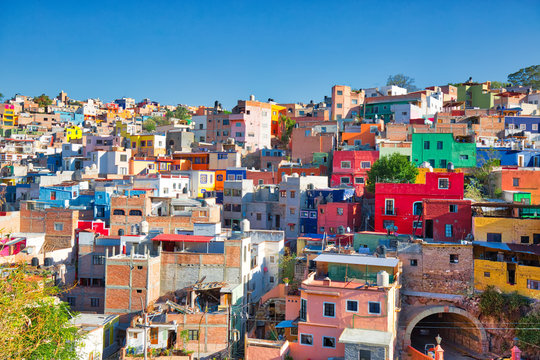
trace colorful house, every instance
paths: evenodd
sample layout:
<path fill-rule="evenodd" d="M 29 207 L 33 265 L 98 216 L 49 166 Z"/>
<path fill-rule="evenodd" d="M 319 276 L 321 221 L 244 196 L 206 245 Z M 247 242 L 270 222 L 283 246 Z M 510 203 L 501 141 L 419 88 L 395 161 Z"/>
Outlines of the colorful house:
<path fill-rule="evenodd" d="M 331 186 L 335 187 L 344 185 L 352 187 L 356 189 L 356 193 L 359 197 L 364 194 L 364 187 L 367 180 L 367 173 L 373 164 L 379 157 L 379 151 L 335 151 L 333 154 L 333 170 L 331 178 Z"/>
<path fill-rule="evenodd" d="M 290 342 L 291 356 L 298 360 L 336 358 L 343 357 L 346 351 L 355 353 L 357 359 L 370 358 L 380 351 L 383 355 L 381 359 L 393 359 L 397 327 L 396 298 L 400 275 L 399 260 L 395 258 L 378 258 L 367 256 L 323 253 L 315 258 L 316 271 L 311 273 L 302 283 L 300 289 L 299 306 L 294 302 L 286 302 L 286 320 L 294 320 L 293 324 L 297 322 L 297 342 Z M 384 339 L 384 343 L 375 343 L 375 339 Z"/>
<path fill-rule="evenodd" d="M 2 113 L 1 116 L 2 126 L 17 126 L 18 124 L 18 120 L 19 116 L 17 115 L 15 110 L 15 106 L 10 104 L 4 104 L 4 108 Z"/>
<path fill-rule="evenodd" d="M 273 137 L 281 137 L 282 126 L 281 126 L 279 122 L 281 115 L 285 116 L 287 111 L 286 107 L 274 104 L 271 104 L 271 133 Z"/>
<path fill-rule="evenodd" d="M 215 191 L 215 171 L 191 171 L 191 192 L 192 196 L 199 198 L 204 196 L 205 193 Z"/>
<path fill-rule="evenodd" d="M 535 167 L 540 167 L 540 149 L 513 149 L 504 147 L 502 148 L 489 148 L 485 147 L 483 148 L 477 148 L 477 166 L 481 166 L 490 160 L 495 160 L 499 165 L 504 166 Z"/>
<path fill-rule="evenodd" d="M 411 184 L 377 183 L 375 193 L 375 231 L 380 232 L 391 231 L 403 234 L 409 234 L 419 236 L 423 236 L 423 212 L 422 208 L 424 199 L 449 199 L 463 200 L 464 184 L 464 174 L 452 172 L 446 173 L 426 173 L 426 184 Z M 447 231 L 454 231 L 453 226 L 449 226 Z M 453 234 L 448 237 L 453 238 Z"/>
<path fill-rule="evenodd" d="M 536 168 L 509 168 L 501 167 L 493 170 L 490 176 L 492 179 L 491 183 L 493 192 L 498 189 L 505 191 L 510 191 L 527 192 L 531 194 L 531 204 L 540 204 L 540 170 Z"/>
<path fill-rule="evenodd" d="M 490 90 L 491 82 L 478 83 L 474 83 L 471 81 L 457 85 L 457 102 L 465 102 L 466 108 L 472 108 L 489 109 L 494 106 L 494 94 Z"/>
<path fill-rule="evenodd" d="M 155 156 L 164 155 L 167 153 L 166 148 L 166 136 L 159 134 L 146 134 L 142 135 L 133 135 L 130 137 L 131 147 L 133 154 L 140 156 Z"/>
<path fill-rule="evenodd" d="M 476 144 L 465 137 L 455 137 L 450 133 L 414 133 L 412 136 L 412 163 L 418 166 L 425 162 L 429 162 L 432 168 L 446 168 L 451 162 L 455 168 L 476 167 Z"/>
<path fill-rule="evenodd" d="M 362 123 L 362 124 L 351 126 L 346 127 L 345 131 L 341 135 L 341 144 L 356 146 L 368 147 L 375 148 L 376 143 L 375 138 L 380 132 L 383 127 L 382 124 L 376 124 Z"/>
<path fill-rule="evenodd" d="M 472 225 L 471 221 L 472 213 L 470 200 L 442 199 L 424 199 L 422 205 L 423 229 L 423 235 L 424 239 L 432 239 L 437 242 L 459 242 L 462 240 L 470 239 L 472 232 Z"/>

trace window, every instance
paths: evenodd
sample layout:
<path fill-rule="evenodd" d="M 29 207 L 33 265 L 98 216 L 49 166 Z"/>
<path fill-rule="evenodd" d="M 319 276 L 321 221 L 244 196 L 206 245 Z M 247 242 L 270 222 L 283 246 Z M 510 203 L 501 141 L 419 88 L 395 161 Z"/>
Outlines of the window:
<path fill-rule="evenodd" d="M 300 334 L 300 342 L 302 345 L 306 345 L 311 346 L 313 345 L 313 336 L 310 334 Z"/>
<path fill-rule="evenodd" d="M 142 216 L 142 211 L 140 210 L 130 210 L 129 213 L 130 216 Z"/>
<path fill-rule="evenodd" d="M 425 150 L 429 150 L 430 148 L 430 142 L 428 141 L 424 141 L 424 148 Z"/>
<path fill-rule="evenodd" d="M 447 160 L 445 159 L 441 159 L 440 162 L 440 168 L 446 168 L 447 166 Z"/>
<path fill-rule="evenodd" d="M 363 169 L 367 169 L 371 168 L 371 162 L 367 161 L 362 161 L 361 164 L 361 168 Z"/>
<path fill-rule="evenodd" d="M 365 182 L 363 177 L 356 177 L 355 180 L 355 184 L 364 184 Z"/>
<path fill-rule="evenodd" d="M 325 229 L 324 227 L 320 227 L 319 230 L 320 233 L 324 233 Z"/>
<path fill-rule="evenodd" d="M 370 302 L 372 301 L 368 302 L 368 313 L 371 314 L 381 314 L 381 306 L 380 302 Z"/>
<path fill-rule="evenodd" d="M 447 178 L 440 178 L 438 182 L 438 188 L 441 189 L 449 189 L 449 179 Z"/>
<path fill-rule="evenodd" d="M 394 215 L 394 199 L 386 199 L 385 202 L 385 215 Z"/>
<path fill-rule="evenodd" d="M 199 340 L 199 330 L 188 330 L 188 336 L 189 340 Z"/>
<path fill-rule="evenodd" d="M 460 155 L 460 160 L 468 160 L 468 155 Z"/>
<path fill-rule="evenodd" d="M 281 190 L 280 193 L 280 197 L 285 198 L 287 197 L 287 191 L 285 190 Z"/>
<path fill-rule="evenodd" d="M 490 276 L 490 272 L 484 272 L 484 277 L 485 277 L 489 278 Z"/>
<path fill-rule="evenodd" d="M 121 154 L 120 157 L 120 161 L 122 162 L 126 162 L 127 160 L 127 155 L 125 154 Z"/>
<path fill-rule="evenodd" d="M 269 282 L 272 283 L 274 283 L 274 276 L 270 276 L 269 278 Z"/>
<path fill-rule="evenodd" d="M 91 302 L 91 307 L 99 307 L 99 300 L 101 299 L 97 298 L 90 298 Z"/>
<path fill-rule="evenodd" d="M 437 141 L 437 150 L 442 150 L 443 148 L 443 142 L 441 141 Z"/>
<path fill-rule="evenodd" d="M 519 180 L 521 179 L 517 178 L 513 178 L 513 186 L 515 187 L 519 187 Z"/>
<path fill-rule="evenodd" d="M 289 210 L 291 215 L 294 215 L 295 213 L 295 208 L 290 208 Z"/>
<path fill-rule="evenodd" d="M 52 200 L 56 200 L 56 193 L 55 191 L 51 191 L 50 195 L 50 199 Z"/>
<path fill-rule="evenodd" d="M 309 218 L 309 212 L 307 211 L 301 211 L 300 215 L 301 215 L 302 218 Z"/>
<path fill-rule="evenodd" d="M 453 225 L 451 224 L 446 224 L 445 227 L 445 236 L 448 237 L 452 237 L 453 235 Z"/>
<path fill-rule="evenodd" d="M 103 265 L 105 260 L 105 256 L 103 255 L 93 255 L 92 260 L 94 265 Z"/>
<path fill-rule="evenodd" d="M 540 290 L 540 281 L 536 280 L 528 279 L 527 282 L 527 288 L 529 289 Z"/>
<path fill-rule="evenodd" d="M 335 348 L 336 346 L 336 339 L 333 337 L 329 337 L 323 336 L 323 347 L 326 348 Z"/>
<path fill-rule="evenodd" d="M 295 198 L 295 191 L 290 191 L 290 196 L 291 198 Z"/>
<path fill-rule="evenodd" d="M 533 234 L 533 244 L 537 245 L 540 244 L 540 234 Z"/>
<path fill-rule="evenodd" d="M 502 237 L 500 233 L 487 233 L 487 241 L 490 242 L 502 242 Z"/>
<path fill-rule="evenodd" d="M 337 95 L 343 95 L 343 91 L 341 90 L 337 90 Z"/>
<path fill-rule="evenodd" d="M 64 224 L 62 223 L 54 223 L 54 230 L 57 231 L 63 231 L 64 227 Z"/>
<path fill-rule="evenodd" d="M 343 107 L 342 104 L 343 103 L 337 103 L 337 108 L 341 109 Z"/>
<path fill-rule="evenodd" d="M 317 218 L 317 212 L 315 211 L 311 211 L 310 214 L 310 218 L 315 219 Z"/>
<path fill-rule="evenodd" d="M 421 229 L 423 225 L 423 222 L 421 221 L 413 221 L 413 229 Z"/>
<path fill-rule="evenodd" d="M 410 259 L 410 266 L 418 266 L 418 260 L 416 259 Z"/>
<path fill-rule="evenodd" d="M 357 312 L 358 310 L 358 301 L 356 300 L 347 300 L 346 303 L 346 311 L 351 312 Z"/>
<path fill-rule="evenodd" d="M 340 179 L 340 183 L 343 184 L 349 184 L 350 182 L 350 178 L 348 177 L 341 177 Z"/>
<path fill-rule="evenodd" d="M 343 215 L 344 211 L 343 212 L 343 208 L 337 208 L 337 215 Z"/>
<path fill-rule="evenodd" d="M 356 105 L 358 104 L 358 100 L 356 99 L 352 99 L 351 102 L 351 104 Z"/>
<path fill-rule="evenodd" d="M 349 161 L 341 161 L 341 168 L 344 169 L 350 169 L 351 167 L 351 162 Z"/>
<path fill-rule="evenodd" d="M 261 213 L 257 213 L 256 216 L 256 220 L 260 221 L 262 218 L 262 214 Z"/>
<path fill-rule="evenodd" d="M 450 204 L 452 205 L 449 205 L 449 212 L 452 213 L 457 213 L 458 211 L 458 206 L 454 204 Z"/>
<path fill-rule="evenodd" d="M 422 209 L 423 205 L 421 201 L 418 201 L 413 203 L 413 215 L 416 216 L 422 215 Z"/>
<path fill-rule="evenodd" d="M 528 244 L 529 242 L 529 236 L 521 236 L 520 238 L 520 242 L 523 244 Z"/>
<path fill-rule="evenodd" d="M 274 262 L 275 264 L 275 256 L 270 256 L 269 258 L 269 262 L 273 264 Z"/>
<path fill-rule="evenodd" d="M 306 321 L 307 317 L 307 300 L 305 299 L 301 299 L 301 304 L 299 316 L 300 320 L 305 321 Z"/>
<path fill-rule="evenodd" d="M 141 141 L 140 143 L 141 147 L 146 147 L 146 141 Z"/>
<path fill-rule="evenodd" d="M 520 130 L 526 130 L 526 124 L 520 124 Z"/>
<path fill-rule="evenodd" d="M 532 124 L 532 130 L 534 131 L 538 131 L 538 124 Z"/>
<path fill-rule="evenodd" d="M 76 298 L 74 297 L 67 297 L 67 303 L 72 307 L 74 307 L 76 304 Z"/>
<path fill-rule="evenodd" d="M 455 264 L 459 263 L 459 255 L 457 254 L 450 254 L 450 262 L 451 264 Z"/>
<path fill-rule="evenodd" d="M 359 360 L 371 360 L 371 351 L 367 350 L 359 350 Z"/>

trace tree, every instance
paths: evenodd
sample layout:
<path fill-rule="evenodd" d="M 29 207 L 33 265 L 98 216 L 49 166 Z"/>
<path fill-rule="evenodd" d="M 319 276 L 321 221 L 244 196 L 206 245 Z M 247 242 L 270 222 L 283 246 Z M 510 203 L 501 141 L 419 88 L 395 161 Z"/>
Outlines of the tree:
<path fill-rule="evenodd" d="M 39 96 L 34 98 L 34 102 L 35 102 L 41 107 L 45 107 L 50 105 L 54 102 L 47 96 L 48 95 L 42 94 Z"/>
<path fill-rule="evenodd" d="M 384 156 L 375 161 L 368 173 L 368 177 L 366 189 L 371 193 L 375 193 L 375 183 L 414 183 L 418 174 L 418 170 L 407 158 L 407 157 L 398 153 L 394 153 L 388 156 Z"/>
<path fill-rule="evenodd" d="M 533 310 L 527 315 L 521 318 L 517 326 L 517 337 L 527 350 L 534 351 L 534 350 L 538 351 L 537 348 L 537 344 L 540 344 L 540 331 L 537 330 L 540 328 L 540 310 Z"/>
<path fill-rule="evenodd" d="M 70 323 L 71 315 L 67 304 L 59 301 L 55 296 L 60 292 L 57 288 L 48 286 L 42 278 L 26 271 L 25 266 L 20 266 L 14 269 L 3 268 L 10 273 L 0 281 L 0 310 L 2 315 L 0 319 L 0 359 L 47 359 L 66 360 L 77 359 L 76 349 L 82 338 L 78 328 Z"/>
<path fill-rule="evenodd" d="M 156 122 L 150 118 L 150 119 L 145 120 L 142 126 L 144 130 L 148 132 L 152 132 L 155 131 L 156 127 Z"/>
<path fill-rule="evenodd" d="M 166 119 L 174 118 L 182 120 L 189 120 L 191 119 L 191 115 L 189 111 L 186 107 L 181 106 L 177 106 L 177 108 L 173 111 L 168 110 L 165 115 Z"/>
<path fill-rule="evenodd" d="M 540 65 L 534 65 L 524 68 L 523 68 L 514 73 L 509 74 L 507 79 L 512 85 L 517 86 L 531 86 L 536 89 L 540 89 Z"/>
<path fill-rule="evenodd" d="M 296 121 L 284 115 L 280 115 L 279 122 L 279 123 L 282 127 L 282 134 L 281 141 L 286 145 L 289 143 L 290 137 L 292 134 L 293 129 L 296 124 Z"/>
<path fill-rule="evenodd" d="M 491 89 L 496 89 L 505 88 L 511 86 L 511 84 L 507 82 L 491 81 Z"/>
<path fill-rule="evenodd" d="M 3 101 L 4 97 L 4 96 L 1 92 L 0 94 L 0 101 Z"/>
<path fill-rule="evenodd" d="M 401 74 L 391 75 L 389 76 L 387 82 L 387 86 L 393 85 L 398 86 L 404 88 L 406 88 L 408 92 L 410 92 L 418 90 L 416 86 L 414 85 L 415 81 L 414 79 L 410 77 L 400 73 Z"/>

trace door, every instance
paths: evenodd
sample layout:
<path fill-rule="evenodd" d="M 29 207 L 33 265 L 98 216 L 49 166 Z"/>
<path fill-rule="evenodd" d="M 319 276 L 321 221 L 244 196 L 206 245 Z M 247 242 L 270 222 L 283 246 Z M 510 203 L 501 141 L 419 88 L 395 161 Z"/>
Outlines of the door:
<path fill-rule="evenodd" d="M 426 220 L 425 223 L 425 237 L 428 238 L 433 238 L 433 220 Z"/>
<path fill-rule="evenodd" d="M 276 229 L 280 229 L 280 215 L 276 215 L 275 218 L 276 225 Z"/>

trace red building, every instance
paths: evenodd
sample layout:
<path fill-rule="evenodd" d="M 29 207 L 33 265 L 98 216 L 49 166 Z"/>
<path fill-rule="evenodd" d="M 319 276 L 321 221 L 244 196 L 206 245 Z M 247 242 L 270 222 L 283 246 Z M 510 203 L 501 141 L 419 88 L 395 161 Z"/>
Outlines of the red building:
<path fill-rule="evenodd" d="M 327 167 L 324 165 L 309 164 L 303 165 L 288 163 L 282 163 L 278 170 L 279 178 L 279 182 L 283 180 L 285 175 L 297 174 L 300 176 L 327 176 L 328 172 Z"/>
<path fill-rule="evenodd" d="M 336 187 L 340 185 L 344 185 L 353 186 L 356 190 L 356 196 L 362 196 L 364 192 L 364 187 L 367 180 L 367 173 L 370 169 L 372 165 L 379 157 L 379 151 L 335 151 L 333 154 L 333 172 L 331 178 L 331 186 Z"/>
<path fill-rule="evenodd" d="M 472 234 L 472 219 L 471 200 L 442 199 L 423 199 L 423 234 L 424 238 L 429 238 L 435 241 L 448 242 L 458 242 L 466 239 L 467 235 Z"/>
<path fill-rule="evenodd" d="M 277 184 L 279 183 L 278 174 L 276 171 L 267 171 L 251 170 L 247 170 L 246 177 L 248 179 L 253 180 L 253 183 L 255 186 L 265 184 Z"/>
<path fill-rule="evenodd" d="M 335 234 L 347 232 L 355 232 L 360 230 L 361 218 L 361 204 L 357 203 L 349 203 L 338 202 L 334 203 L 318 204 L 317 228 L 319 233 Z M 341 226 L 342 231 L 338 230 Z"/>
<path fill-rule="evenodd" d="M 375 189 L 375 231 L 380 232 L 387 231 L 388 226 L 393 226 L 397 227 L 396 232 L 404 234 L 414 234 L 417 236 L 423 236 L 422 208 L 424 199 L 429 199 L 462 200 L 464 188 L 464 177 L 463 173 L 438 173 L 428 172 L 426 175 L 426 180 L 425 184 L 406 184 L 384 183 L 377 183 Z"/>

